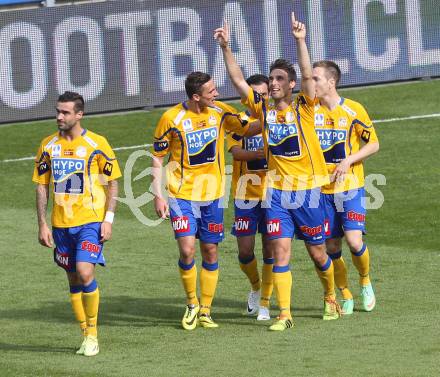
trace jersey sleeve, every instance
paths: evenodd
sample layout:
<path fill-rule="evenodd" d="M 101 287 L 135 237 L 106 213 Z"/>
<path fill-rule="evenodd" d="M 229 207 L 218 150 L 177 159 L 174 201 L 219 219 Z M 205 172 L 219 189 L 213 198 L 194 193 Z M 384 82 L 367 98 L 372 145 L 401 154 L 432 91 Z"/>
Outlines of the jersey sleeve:
<path fill-rule="evenodd" d="M 231 149 L 235 146 L 242 148 L 242 141 L 243 137 L 235 133 L 229 132 L 226 137 L 227 147 L 227 151 L 231 151 Z"/>
<path fill-rule="evenodd" d="M 45 151 L 43 143 L 39 147 L 35 160 L 35 164 L 33 174 L 32 181 L 39 184 L 49 184 L 51 176 L 51 165 L 50 158 L 49 154 Z"/>
<path fill-rule="evenodd" d="M 250 112 L 255 118 L 260 119 L 261 119 L 263 114 L 264 114 L 266 108 L 266 104 L 264 98 L 256 92 L 251 88 L 250 88 L 248 93 L 248 97 L 241 100 L 242 104 L 246 106 L 250 111 Z"/>
<path fill-rule="evenodd" d="M 314 110 L 316 103 L 317 105 L 317 100 L 309 97 L 305 94 L 303 92 L 299 92 L 297 96 L 294 101 L 294 108 L 301 116 L 302 123 L 306 125 L 310 125 L 314 126 Z"/>
<path fill-rule="evenodd" d="M 104 174 L 108 181 L 114 180 L 122 176 L 120 168 L 113 150 L 112 149 L 107 140 L 104 137 L 102 141 L 99 146 L 102 153 L 99 153 L 97 159 L 98 164 L 100 173 Z"/>
<path fill-rule="evenodd" d="M 248 131 L 249 127 L 249 115 L 245 112 L 240 113 L 233 107 L 224 103 L 218 102 L 217 105 L 219 107 L 223 110 L 222 117 L 222 122 L 226 131 L 234 133 L 238 135 L 242 136 Z"/>
<path fill-rule="evenodd" d="M 152 151 L 153 155 L 158 157 L 162 157 L 169 153 L 172 137 L 171 133 L 172 123 L 167 114 L 163 114 L 158 123 L 154 134 L 153 148 Z"/>
<path fill-rule="evenodd" d="M 356 134 L 358 135 L 360 139 L 366 143 L 371 142 L 378 142 L 378 138 L 372 122 L 366 110 L 362 105 L 358 105 L 356 112 L 356 117 L 353 121 L 354 126 Z"/>

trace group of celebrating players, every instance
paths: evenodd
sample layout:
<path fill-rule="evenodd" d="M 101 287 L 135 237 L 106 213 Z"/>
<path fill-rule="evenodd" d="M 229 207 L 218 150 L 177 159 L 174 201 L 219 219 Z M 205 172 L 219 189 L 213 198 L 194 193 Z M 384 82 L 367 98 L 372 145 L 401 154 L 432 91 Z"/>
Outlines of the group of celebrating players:
<path fill-rule="evenodd" d="M 344 236 L 359 274 L 360 297 L 364 311 L 374 310 L 375 298 L 369 276 L 369 251 L 363 240 L 365 217 L 363 160 L 378 151 L 379 143 L 372 123 L 365 109 L 357 102 L 340 97 L 336 89 L 341 76 L 340 68 L 332 61 L 321 61 L 311 64 L 305 40 L 306 28 L 292 15 L 292 33 L 296 43 L 298 62 L 301 73 L 301 89 L 297 96 L 292 95 L 298 78 L 294 66 L 282 58 L 271 63 L 269 77 L 259 74 L 245 79 L 231 51 L 227 24 L 215 30 L 214 37 L 220 45 L 229 76 L 247 109 L 244 113 L 216 100 L 219 94 L 211 77 L 203 72 L 191 72 L 184 83 L 188 99 L 165 112 L 156 127 L 153 148 L 153 176 L 154 204 L 158 217 L 170 218 L 179 251 L 178 267 L 187 302 L 182 322 L 183 329 L 192 330 L 197 327 L 214 328 L 219 326 L 210 316 L 219 274 L 218 245 L 224 237 L 223 207 L 225 167 L 224 158 L 225 144 L 233 159 L 232 189 L 235 215 L 232 233 L 237 239 L 239 265 L 251 284 L 246 313 L 262 321 L 270 320 L 269 302 L 274 289 L 279 313 L 269 330 L 282 331 L 293 327 L 291 308 L 292 275 L 290 270 L 291 242 L 294 237 L 303 240 L 324 288 L 324 320 L 333 320 L 353 313 L 354 301 L 348 286 L 347 269 L 341 252 Z M 93 274 L 96 263 L 103 264 L 102 243 L 110 238 L 117 193 L 117 179 L 121 174 L 113 152 L 104 138 L 80 127 L 85 101 L 75 93 L 67 92 L 59 97 L 57 104 L 58 132 L 44 139 L 37 156 L 33 179 L 37 184 L 37 205 L 40 243 L 51 248 L 55 240 L 55 262 L 67 271 L 73 309 L 85 337 L 77 354 L 92 356 L 99 352 L 96 327 L 100 294 Z M 54 187 L 54 205 L 51 232 L 45 219 L 49 191 L 48 186 L 52 179 Z M 254 252 L 256 232 L 262 235 L 263 266 L 260 276 Z M 196 239 L 199 239 L 202 262 L 199 279 L 201 295 L 197 295 Z M 166 167 L 168 200 L 161 193 L 164 158 L 169 155 Z M 335 288 L 342 294 L 341 305 L 337 302 Z"/>

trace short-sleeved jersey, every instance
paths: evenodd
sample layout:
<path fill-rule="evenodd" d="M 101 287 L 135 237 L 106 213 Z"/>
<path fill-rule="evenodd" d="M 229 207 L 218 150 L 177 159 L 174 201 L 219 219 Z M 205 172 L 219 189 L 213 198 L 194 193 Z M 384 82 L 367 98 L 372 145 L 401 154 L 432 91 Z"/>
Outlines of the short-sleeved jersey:
<path fill-rule="evenodd" d="M 107 182 L 118 178 L 122 175 L 113 151 L 105 138 L 85 129 L 81 135 L 70 141 L 64 138 L 58 132 L 45 138 L 40 145 L 36 158 L 34 171 L 32 180 L 36 183 L 43 184 L 52 184 L 54 196 L 52 216 L 52 226 L 62 228 L 74 227 L 94 222 L 102 222 L 106 211 L 106 187 Z"/>
<path fill-rule="evenodd" d="M 377 142 L 378 140 L 373 124 L 363 106 L 357 102 L 347 99 L 341 98 L 340 102 L 333 110 L 329 110 L 327 107 L 317 104 L 315 108 L 315 115 L 314 124 L 325 158 L 329 174 L 332 174 L 337 164 L 344 160 L 347 156 L 359 151 L 363 142 Z M 355 189 L 364 186 L 364 174 L 362 160 L 352 165 L 348 173 L 345 177 L 343 184 L 334 182 L 324 186 L 322 189 L 322 193 L 330 194 Z"/>
<path fill-rule="evenodd" d="M 250 161 L 240 161 L 233 159 L 232 187 L 232 191 L 234 199 L 249 200 L 264 200 L 266 183 L 267 163 L 267 159 L 258 159 Z M 260 149 L 264 149 L 264 143 L 262 134 L 248 137 L 239 135 L 235 133 L 227 133 L 227 150 L 230 152 L 234 145 L 247 151 L 255 151 Z M 242 119 L 248 117 L 249 123 L 256 122 L 255 118 L 249 116 L 248 112 L 240 114 Z"/>
<path fill-rule="evenodd" d="M 263 137 L 265 145 L 268 165 L 268 186 L 281 190 L 292 191 L 310 189 L 329 183 L 325 161 L 313 126 L 315 101 L 302 93 L 298 94 L 293 103 L 283 110 L 277 110 L 272 99 L 267 102 L 257 93 L 250 89 L 247 98 L 242 101 L 259 120 L 263 125 Z"/>
<path fill-rule="evenodd" d="M 244 135 L 249 128 L 248 121 L 240 119 L 239 113 L 232 107 L 221 102 L 216 102 L 214 107 L 208 107 L 198 114 L 190 110 L 186 103 L 179 104 L 170 109 L 163 114 L 156 128 L 154 136 L 153 154 L 161 158 L 170 153 L 170 157 L 166 167 L 167 187 L 169 195 L 177 198 L 196 201 L 207 201 L 219 198 L 224 195 L 224 141 L 225 131 L 233 132 L 239 135 Z"/>

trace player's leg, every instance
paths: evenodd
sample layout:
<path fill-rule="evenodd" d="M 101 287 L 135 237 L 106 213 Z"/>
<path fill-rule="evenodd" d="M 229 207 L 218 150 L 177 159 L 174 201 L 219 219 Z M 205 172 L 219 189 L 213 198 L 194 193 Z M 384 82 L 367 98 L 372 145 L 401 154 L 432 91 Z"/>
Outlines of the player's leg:
<path fill-rule="evenodd" d="M 321 196 L 320 189 L 313 189 L 311 190 L 305 190 L 297 193 L 297 197 L 303 197 L 302 205 L 293 210 L 296 235 L 300 239 L 304 240 L 308 253 L 315 265 L 315 269 L 320 279 L 324 289 L 324 312 L 323 319 L 326 320 L 339 318 L 340 308 L 336 301 L 334 274 L 334 267 L 331 259 L 326 253 L 324 225 L 325 221 L 324 217 L 325 215 Z"/>
<path fill-rule="evenodd" d="M 200 248 L 202 256 L 202 266 L 200 274 L 200 287 L 201 291 L 200 298 L 200 304 L 199 323 L 202 327 L 209 328 L 215 328 L 219 326 L 211 319 L 211 308 L 217 285 L 219 273 L 218 260 L 218 244 L 224 239 L 223 210 L 222 199 L 217 199 L 200 207 L 200 216 L 198 234 L 200 241 Z"/>
<path fill-rule="evenodd" d="M 273 331 L 282 331 L 293 326 L 291 310 L 292 275 L 290 270 L 291 242 L 294 232 L 293 220 L 289 211 L 282 203 L 282 198 L 287 195 L 280 190 L 272 189 L 268 191 L 264 205 L 266 213 L 267 247 L 273 254 L 274 259 L 273 272 L 273 288 L 275 292 L 280 312 L 278 319 L 269 329 Z M 290 197 L 290 193 L 287 194 Z"/>
<path fill-rule="evenodd" d="M 83 336 L 83 341 L 80 347 L 76 353 L 81 355 L 84 354 L 84 350 L 87 334 L 87 325 L 86 316 L 82 300 L 83 286 L 81 281 L 76 271 L 72 272 L 66 271 L 70 289 L 70 299 L 72 307 L 75 317 L 78 322 L 80 326 L 81 332 Z"/>
<path fill-rule="evenodd" d="M 262 236 L 262 243 L 263 263 L 262 272 L 261 295 L 259 309 L 257 320 L 269 320 L 270 318 L 269 305 L 270 307 L 270 299 L 272 295 L 273 289 L 273 266 L 274 262 L 273 253 L 268 244 L 267 236 L 264 233 Z"/>
<path fill-rule="evenodd" d="M 364 203 L 365 192 L 364 187 L 341 194 L 344 212 L 342 220 L 346 241 L 350 249 L 353 263 L 358 271 L 359 275 L 359 281 L 361 289 L 361 297 L 364 310 L 369 311 L 373 310 L 375 305 L 376 301 L 369 274 L 370 270 L 370 260 L 368 247 L 363 241 L 362 237 L 365 232 L 365 225 L 366 209 Z M 335 196 L 335 202 L 339 199 Z"/>

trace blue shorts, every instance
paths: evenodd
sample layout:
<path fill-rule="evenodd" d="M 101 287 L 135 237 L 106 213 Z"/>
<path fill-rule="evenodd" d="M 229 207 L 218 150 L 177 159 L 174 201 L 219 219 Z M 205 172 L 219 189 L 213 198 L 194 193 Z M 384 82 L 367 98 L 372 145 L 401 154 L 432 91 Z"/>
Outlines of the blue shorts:
<path fill-rule="evenodd" d="M 266 234 L 266 209 L 262 207 L 262 201 L 239 200 L 234 200 L 235 220 L 231 231 L 232 235 L 238 237 L 254 235 L 258 232 L 262 234 Z"/>
<path fill-rule="evenodd" d="M 76 262 L 86 262 L 94 264 L 99 264 L 105 267 L 105 259 L 103 253 L 103 245 L 100 241 L 101 223 L 99 222 L 85 224 L 80 226 L 67 228 L 53 228 L 53 236 L 56 248 L 54 250 L 54 260 L 57 265 L 69 272 L 76 272 Z"/>
<path fill-rule="evenodd" d="M 320 188 L 308 190 L 292 191 L 284 191 L 271 188 L 268 190 L 264 206 L 267 207 L 266 212 L 267 237 L 269 240 L 279 238 L 293 238 L 295 236 L 309 244 L 314 245 L 318 245 L 324 243 L 324 212 L 320 205 Z"/>
<path fill-rule="evenodd" d="M 364 187 L 357 189 L 335 194 L 322 194 L 322 201 L 325 213 L 325 238 L 340 238 L 344 236 L 344 231 L 353 230 L 361 230 L 365 235 L 365 219 L 366 215 L 365 200 L 365 192 Z"/>
<path fill-rule="evenodd" d="M 185 236 L 191 236 L 195 235 L 201 241 L 205 243 L 218 243 L 222 241 L 224 237 L 223 212 L 224 212 L 222 198 L 211 201 L 193 201 L 176 198 L 169 198 L 170 214 L 170 218 L 174 233 L 176 239 Z"/>

